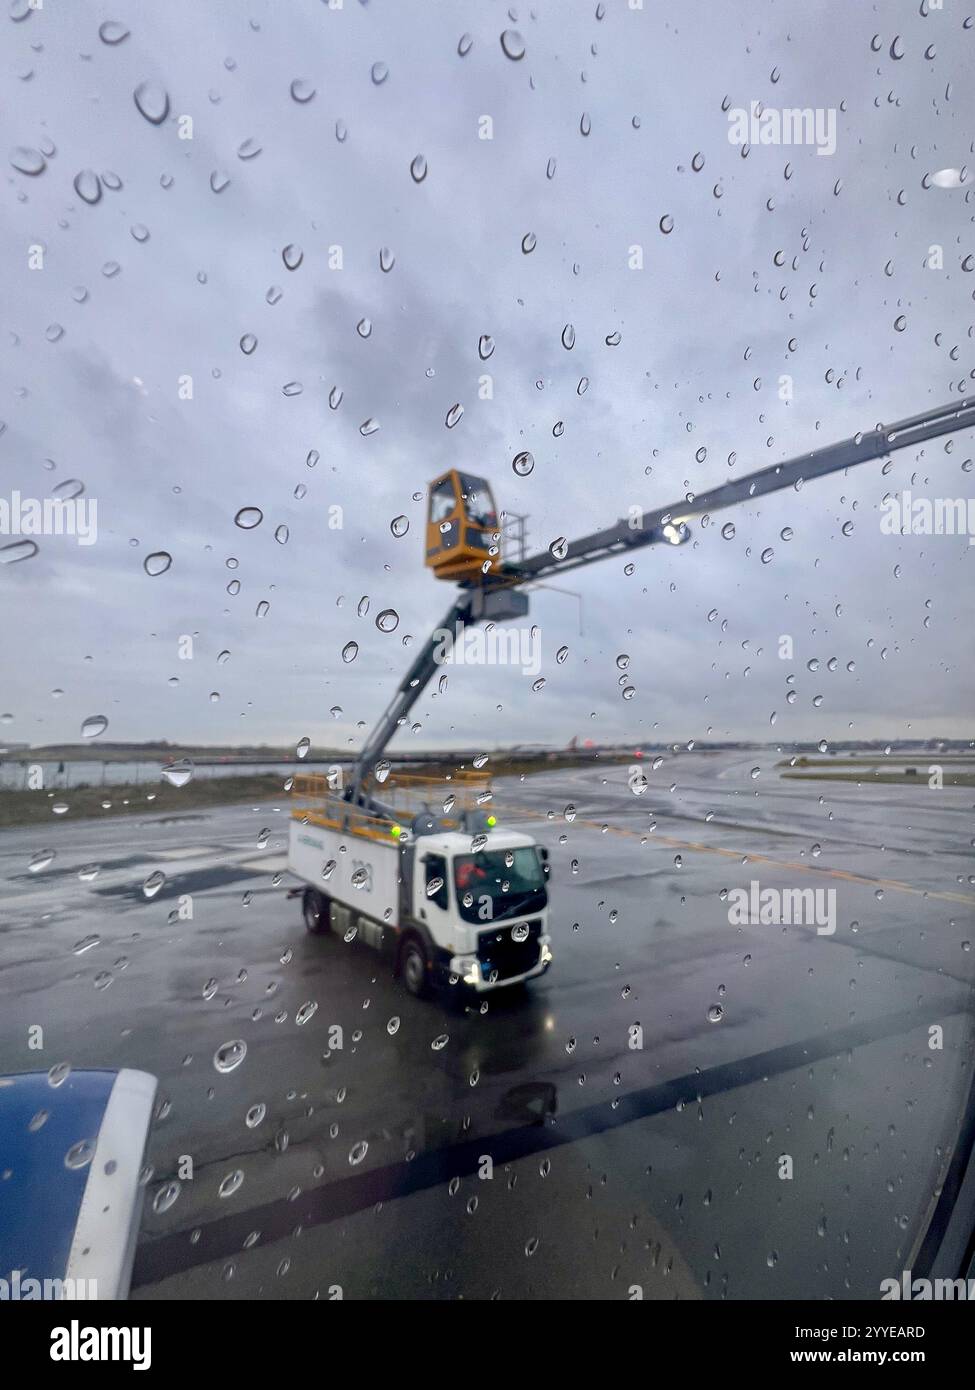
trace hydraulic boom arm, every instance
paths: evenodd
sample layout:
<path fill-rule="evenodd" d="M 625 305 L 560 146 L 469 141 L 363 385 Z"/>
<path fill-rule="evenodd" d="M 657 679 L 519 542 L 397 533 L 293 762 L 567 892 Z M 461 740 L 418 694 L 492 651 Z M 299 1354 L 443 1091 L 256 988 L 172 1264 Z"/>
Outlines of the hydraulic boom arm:
<path fill-rule="evenodd" d="M 431 633 L 360 754 L 354 769 L 350 795 L 353 800 L 362 799 L 364 780 L 434 674 L 444 631 L 453 639 L 459 624 L 472 625 L 485 616 L 484 604 L 477 601 L 479 596 L 520 586 L 637 548 L 682 538 L 682 525 L 688 518 L 719 510 L 917 445 L 929 439 L 975 426 L 975 399 L 968 399 L 905 419 L 888 428 L 881 427 L 735 479 L 691 498 L 646 513 L 636 528 L 628 520 L 568 543 L 555 554 L 547 550 L 489 574 L 478 589 L 463 589 L 437 629 Z"/>
<path fill-rule="evenodd" d="M 436 670 L 438 648 L 444 648 L 444 633 L 449 633 L 451 645 L 457 624 L 467 625 L 471 620 L 473 602 L 471 594 L 461 593 L 443 618 L 440 625 L 431 632 L 373 731 L 360 753 L 352 774 L 351 800 L 361 800 L 364 779 L 371 771 L 398 727 L 404 720 Z"/>
<path fill-rule="evenodd" d="M 975 426 L 975 398 L 906 419 L 888 428 L 879 428 L 735 479 L 693 497 L 644 514 L 641 524 L 635 528 L 627 521 L 618 521 L 614 526 L 570 542 L 557 557 L 547 550 L 503 570 L 498 582 L 505 584 L 519 583 L 564 572 L 620 552 L 670 539 L 664 532 L 666 525 L 675 528 L 686 519 L 725 508 L 880 457 L 944 434 Z"/>

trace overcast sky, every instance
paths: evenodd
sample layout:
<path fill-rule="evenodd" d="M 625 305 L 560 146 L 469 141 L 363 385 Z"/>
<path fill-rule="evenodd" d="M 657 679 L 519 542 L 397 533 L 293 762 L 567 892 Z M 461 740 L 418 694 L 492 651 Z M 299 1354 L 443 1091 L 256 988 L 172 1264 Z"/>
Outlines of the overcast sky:
<path fill-rule="evenodd" d="M 834 440 L 952 400 L 973 383 L 972 184 L 924 187 L 925 174 L 973 162 L 975 34 L 957 0 L 922 15 L 917 0 L 665 5 L 542 0 L 531 7 L 461 0 L 161 0 L 103 6 L 80 0 L 15 1 L 0 23 L 1 116 L 6 147 L 50 152 L 41 174 L 23 174 L 3 151 L 0 496 L 42 497 L 72 478 L 98 503 L 96 545 L 42 535 L 36 557 L 0 567 L 3 737 L 34 742 L 77 739 L 86 716 L 106 714 L 111 739 L 357 743 L 452 597 L 422 566 L 425 484 L 451 464 L 490 478 L 499 508 L 528 513 L 533 550 Z M 931 497 L 968 497 L 975 438 L 964 434 L 822 481 L 696 525 L 692 544 L 599 563 L 532 595 L 546 686 L 516 668 L 453 669 L 445 693 L 427 692 L 395 746 L 704 738 L 825 739 L 972 734 L 972 554 L 966 537 L 882 536 L 879 505 L 890 489 Z M 724 102 L 836 109 L 836 151 L 731 144 Z M 166 90 L 170 117 L 155 125 L 138 111 L 132 92 L 146 81 Z M 74 190 L 82 170 L 108 176 L 94 205 Z M 233 520 L 241 507 L 260 507 L 265 520 L 246 533 Z M 616 657 L 624 652 L 635 697 L 622 700 Z M 374 615 L 389 607 L 400 615 L 395 633 L 378 631 Z M 501 31 L 517 30 L 525 56 L 506 57 Z M 172 567 L 150 578 L 145 557 L 168 551 Z M 523 448 L 537 461 L 528 478 L 510 467 Z M 482 333 L 497 343 L 487 364 L 477 357 Z M 281 259 L 288 244 L 304 251 L 296 271 Z M 792 635 L 794 660 L 779 659 L 779 635 Z M 179 659 L 182 634 L 194 635 L 194 659 Z M 932 245 L 943 247 L 943 269 L 925 265 Z M 482 373 L 493 377 L 493 399 L 478 398 Z M 415 155 L 428 161 L 424 181 L 410 177 Z M 444 416 L 459 401 L 464 418 L 447 430 Z M 398 514 L 411 519 L 404 538 L 389 531 Z M 30 247 L 44 247 L 43 269 L 30 269 Z"/>

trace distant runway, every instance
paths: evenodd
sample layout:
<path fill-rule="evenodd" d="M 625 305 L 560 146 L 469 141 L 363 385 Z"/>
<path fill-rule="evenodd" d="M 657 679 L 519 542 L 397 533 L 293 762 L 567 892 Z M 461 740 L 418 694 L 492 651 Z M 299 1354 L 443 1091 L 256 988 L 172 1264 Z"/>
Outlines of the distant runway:
<path fill-rule="evenodd" d="M 526 993 L 492 996 L 485 1012 L 410 999 L 365 946 L 307 936 L 283 873 L 288 802 L 0 833 L 0 1072 L 55 1065 L 141 1067 L 158 1075 L 165 1104 L 154 1129 L 134 1297 L 415 1298 L 766 1298 L 876 1298 L 880 1280 L 910 1266 L 946 1164 L 971 1080 L 975 918 L 970 789 L 781 781 L 770 751 L 739 751 L 666 757 L 637 796 L 623 766 L 553 772 L 494 784 L 498 818 L 527 828 L 551 849 L 555 966 Z M 833 925 L 742 922 L 733 913 L 737 890 L 783 894 L 813 888 L 834 905 Z M 245 1061 L 228 1075 L 214 1069 L 215 1050 L 236 1038 L 247 1042 Z M 44 846 L 57 852 L 48 867 L 32 873 L 29 860 Z M 28 1028 L 44 1027 L 44 1053 L 27 1050 Z M 156 870 L 167 878 L 151 898 L 141 885 Z M 177 1174 L 188 1155 L 194 1176 L 169 1189 Z M 307 1003 L 318 1006 L 302 1026 L 295 1018 Z"/>

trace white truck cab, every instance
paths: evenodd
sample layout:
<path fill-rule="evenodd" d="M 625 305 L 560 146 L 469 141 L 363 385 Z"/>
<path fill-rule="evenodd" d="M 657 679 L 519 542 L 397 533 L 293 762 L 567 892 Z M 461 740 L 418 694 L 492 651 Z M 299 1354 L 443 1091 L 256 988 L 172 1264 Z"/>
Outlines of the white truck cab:
<path fill-rule="evenodd" d="M 408 826 L 387 815 L 368 814 L 336 797 L 325 795 L 316 804 L 294 810 L 290 824 L 288 870 L 305 884 L 302 894 L 305 925 L 310 932 L 356 938 L 386 955 L 411 994 L 422 995 L 434 986 L 460 984 L 479 993 L 516 985 L 544 974 L 552 960 L 548 920 L 548 854 L 527 833 L 495 827 L 494 817 L 481 817 L 486 829 L 475 833 L 445 826 L 459 824 L 455 818 L 423 812 Z"/>
<path fill-rule="evenodd" d="M 543 973 L 551 962 L 545 861 L 531 836 L 510 829 L 491 832 L 486 847 L 472 853 L 472 837 L 456 832 L 420 836 L 414 844 L 413 907 L 414 918 L 427 926 L 433 944 L 449 956 L 448 971 L 479 991 L 520 982 Z"/>

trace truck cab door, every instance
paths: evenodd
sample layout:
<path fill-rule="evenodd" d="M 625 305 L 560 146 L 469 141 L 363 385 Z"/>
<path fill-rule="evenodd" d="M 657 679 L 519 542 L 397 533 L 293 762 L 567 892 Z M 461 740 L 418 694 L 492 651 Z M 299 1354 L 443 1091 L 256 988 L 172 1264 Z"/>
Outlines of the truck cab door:
<path fill-rule="evenodd" d="M 448 865 L 445 857 L 437 854 L 427 854 L 423 861 L 423 873 L 419 892 L 418 917 L 426 922 L 436 945 L 446 946 L 450 940 L 449 890 Z"/>

